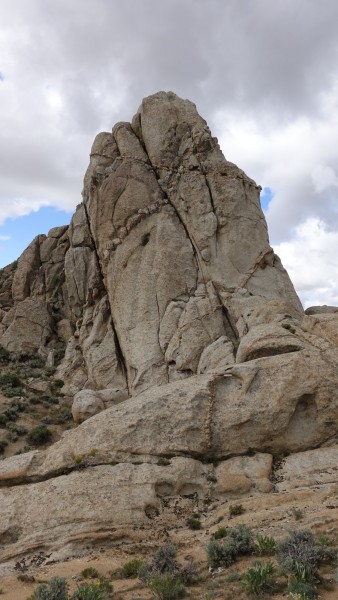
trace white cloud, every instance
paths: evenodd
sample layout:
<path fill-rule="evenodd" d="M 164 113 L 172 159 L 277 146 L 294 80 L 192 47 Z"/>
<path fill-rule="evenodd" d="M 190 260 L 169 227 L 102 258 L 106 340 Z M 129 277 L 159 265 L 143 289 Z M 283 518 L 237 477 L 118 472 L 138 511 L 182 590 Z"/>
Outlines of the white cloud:
<path fill-rule="evenodd" d="M 338 187 L 338 178 L 333 168 L 329 166 L 320 164 L 315 167 L 312 175 L 312 179 L 315 191 L 315 192 L 320 193 L 332 187 Z"/>
<path fill-rule="evenodd" d="M 294 0 L 173 0 L 80 0 L 2 0 L 0 32 L 0 224 L 8 217 L 20 216 L 48 205 L 71 211 L 81 199 L 82 182 L 92 141 L 99 130 L 109 130 L 117 120 L 130 120 L 144 96 L 161 89 L 171 89 L 180 95 L 192 99 L 218 136 L 227 158 L 236 163 L 264 187 L 269 187 L 274 193 L 267 216 L 272 244 L 301 243 L 300 226 L 314 219 L 321 223 L 327 240 L 338 231 L 338 1 Z M 323 246 L 321 255 L 324 267 L 331 262 L 328 246 Z M 311 250 L 309 242 L 302 252 Z"/>
<path fill-rule="evenodd" d="M 329 231 L 323 222 L 316 218 L 309 218 L 296 228 L 295 234 L 293 239 L 275 246 L 274 250 L 279 255 L 297 290 L 305 307 L 313 305 L 338 305 L 338 290 L 337 286 L 338 276 L 338 263 L 337 259 L 338 237 L 338 231 Z"/>
<path fill-rule="evenodd" d="M 24 216 L 29 214 L 33 212 L 37 212 L 42 207 L 51 205 L 51 203 L 46 202 L 42 202 L 35 200 L 31 200 L 24 198 L 16 198 L 11 200 L 11 202 L 7 205 L 3 203 L 0 204 L 0 225 L 4 223 L 7 218 L 16 218 Z M 10 237 L 5 235 L 1 235 L 0 240 L 4 240 L 3 241 L 11 239 Z"/>

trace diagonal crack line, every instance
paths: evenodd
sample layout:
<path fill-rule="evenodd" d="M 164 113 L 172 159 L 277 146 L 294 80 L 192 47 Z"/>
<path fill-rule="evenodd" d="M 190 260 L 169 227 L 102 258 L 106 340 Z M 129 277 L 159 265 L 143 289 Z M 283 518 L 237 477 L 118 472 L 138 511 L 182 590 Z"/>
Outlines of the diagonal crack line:
<path fill-rule="evenodd" d="M 119 338 L 117 334 L 116 326 L 113 319 L 112 310 L 108 293 L 107 293 L 107 297 L 109 305 L 110 311 L 111 320 L 111 324 L 113 332 L 116 349 L 117 357 L 121 365 L 124 376 L 126 384 L 129 396 L 130 392 L 128 380 L 128 374 L 126 362 L 121 346 Z M 90 222 L 86 205 L 83 203 L 88 228 L 92 242 L 95 255 L 96 256 L 97 264 L 100 274 L 102 284 L 106 292 L 107 292 L 104 283 L 104 277 L 102 271 L 98 253 L 97 248 L 95 241 L 94 236 L 91 229 Z"/>

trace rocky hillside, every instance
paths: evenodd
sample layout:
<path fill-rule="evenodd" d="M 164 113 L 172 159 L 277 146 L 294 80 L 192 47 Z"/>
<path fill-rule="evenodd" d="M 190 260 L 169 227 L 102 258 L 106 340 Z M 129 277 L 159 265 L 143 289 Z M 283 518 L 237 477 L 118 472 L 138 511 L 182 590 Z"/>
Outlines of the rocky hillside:
<path fill-rule="evenodd" d="M 336 504 L 338 444 L 338 312 L 334 309 L 313 309 L 306 315 L 285 270 L 269 244 L 266 223 L 259 202 L 260 187 L 225 157 L 193 103 L 162 91 L 145 99 L 131 123 L 117 123 L 111 133 L 99 133 L 94 142 L 84 180 L 83 198 L 68 227 L 57 227 L 46 236 L 37 236 L 16 263 L 1 271 L 0 345 L 16 361 L 23 355 L 37 354 L 49 372 L 50 383 L 72 407 L 74 421 L 78 424 L 45 450 L 32 449 L 1 461 L 0 557 L 4 564 L 41 549 L 56 558 L 87 552 L 97 544 L 104 546 L 141 542 L 146 537 L 169 537 L 165 522 L 177 502 L 184 507 L 172 527 L 172 536 L 178 535 L 190 511 L 221 507 L 234 498 L 254 498 L 260 507 L 284 504 L 298 490 L 302 499 L 312 497 L 317 507 L 328 504 L 331 522 Z M 33 387 L 44 377 L 34 376 Z"/>

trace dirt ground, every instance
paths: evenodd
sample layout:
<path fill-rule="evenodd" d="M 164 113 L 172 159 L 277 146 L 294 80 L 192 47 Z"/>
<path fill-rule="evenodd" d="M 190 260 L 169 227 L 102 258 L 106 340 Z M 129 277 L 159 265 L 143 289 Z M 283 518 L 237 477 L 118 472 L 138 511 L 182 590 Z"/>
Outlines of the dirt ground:
<path fill-rule="evenodd" d="M 75 591 L 81 571 L 88 566 L 93 567 L 101 574 L 109 578 L 124 564 L 132 559 L 137 558 L 149 563 L 153 555 L 160 546 L 169 542 L 175 544 L 178 550 L 178 560 L 182 566 L 189 557 L 193 557 L 198 565 L 199 582 L 187 588 L 187 598 L 194 600 L 247 600 L 248 596 L 241 588 L 241 581 L 228 582 L 229 573 L 246 571 L 257 558 L 262 561 L 271 560 L 278 566 L 275 557 L 267 558 L 252 556 L 241 558 L 229 567 L 222 569 L 220 573 L 210 573 L 207 566 L 206 547 L 212 535 L 220 526 L 232 527 L 242 522 L 253 529 L 254 534 L 269 535 L 278 540 L 285 538 L 290 530 L 299 529 L 311 529 L 314 535 L 324 534 L 330 541 L 331 546 L 338 546 L 338 499 L 334 489 L 315 489 L 299 490 L 291 493 L 254 495 L 242 498 L 243 514 L 233 518 L 229 518 L 229 502 L 221 502 L 210 505 L 201 515 L 202 528 L 193 532 L 185 525 L 179 525 L 166 514 L 168 528 L 164 532 L 162 523 L 158 535 L 150 535 L 145 530 L 143 543 L 137 542 L 112 542 L 111 547 L 97 548 L 86 556 L 59 562 L 52 562 L 53 556 L 43 555 L 40 562 L 39 554 L 27 560 L 28 569 L 24 571 L 17 568 L 0 576 L 1 597 L 5 600 L 27 600 L 38 583 L 46 581 L 57 575 L 67 578 L 70 591 Z M 114 600 L 147 600 L 153 597 L 150 591 L 137 579 L 121 579 L 113 577 Z M 338 587 L 335 583 L 337 565 L 324 565 L 320 572 L 326 584 L 318 587 L 320 600 L 338 600 Z M 264 598 L 278 600 L 286 599 L 282 592 Z M 30 583 L 20 580 L 22 575 L 33 579 Z"/>

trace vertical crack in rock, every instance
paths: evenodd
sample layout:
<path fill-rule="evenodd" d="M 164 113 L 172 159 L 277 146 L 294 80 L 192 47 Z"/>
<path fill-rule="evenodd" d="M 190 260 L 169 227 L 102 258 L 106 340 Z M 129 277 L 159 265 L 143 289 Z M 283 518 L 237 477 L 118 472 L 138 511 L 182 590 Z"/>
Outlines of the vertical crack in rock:
<path fill-rule="evenodd" d="M 234 348 L 234 354 L 236 358 L 236 356 L 239 344 L 239 335 L 235 324 L 233 324 L 231 317 L 228 310 L 220 300 L 222 309 L 224 326 L 227 337 L 231 340 Z M 217 294 L 217 289 L 216 292 Z"/>
<path fill-rule="evenodd" d="M 115 325 L 113 321 L 112 312 L 112 308 L 110 304 L 109 296 L 107 293 L 107 297 L 110 309 L 110 314 L 111 318 L 110 321 L 112 328 L 116 350 L 118 360 L 119 360 L 126 384 L 127 389 L 129 394 L 130 394 L 126 362 L 117 333 Z M 94 237 L 91 228 L 90 221 L 85 203 L 83 203 L 84 209 L 85 214 L 92 243 L 102 283 L 105 289 L 104 278 L 102 271 L 99 257 Z"/>
<path fill-rule="evenodd" d="M 215 234 L 217 237 L 217 233 L 219 229 L 219 221 L 217 215 L 216 208 L 215 206 L 211 188 L 210 185 L 207 175 L 208 174 L 204 174 L 205 183 L 209 193 L 210 202 L 215 216 L 217 221 L 217 228 Z"/>

